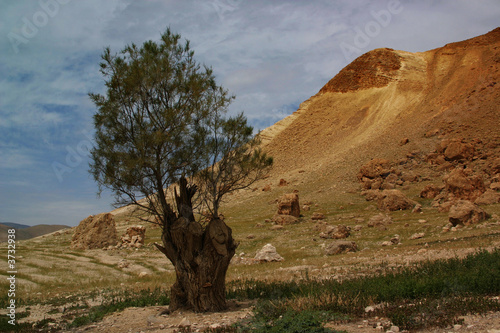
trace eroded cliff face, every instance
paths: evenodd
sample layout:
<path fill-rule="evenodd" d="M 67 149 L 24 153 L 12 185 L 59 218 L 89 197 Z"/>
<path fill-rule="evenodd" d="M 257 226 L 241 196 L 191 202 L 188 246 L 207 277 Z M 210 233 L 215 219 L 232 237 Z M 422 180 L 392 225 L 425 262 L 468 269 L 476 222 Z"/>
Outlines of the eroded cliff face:
<path fill-rule="evenodd" d="M 263 147 L 274 157 L 275 165 L 272 177 L 294 177 L 299 171 L 304 181 L 313 181 L 317 178 L 334 181 L 355 182 L 355 174 L 361 165 L 375 157 L 395 159 L 405 156 L 409 150 L 432 151 L 438 142 L 445 137 L 494 143 L 499 139 L 500 115 L 498 82 L 500 63 L 500 27 L 487 34 L 461 42 L 448 44 L 443 47 L 425 52 L 413 53 L 388 49 L 376 49 L 361 56 L 343 69 L 316 94 L 302 104 L 294 114 L 263 131 Z M 408 144 L 400 145 L 401 139 L 405 139 Z"/>

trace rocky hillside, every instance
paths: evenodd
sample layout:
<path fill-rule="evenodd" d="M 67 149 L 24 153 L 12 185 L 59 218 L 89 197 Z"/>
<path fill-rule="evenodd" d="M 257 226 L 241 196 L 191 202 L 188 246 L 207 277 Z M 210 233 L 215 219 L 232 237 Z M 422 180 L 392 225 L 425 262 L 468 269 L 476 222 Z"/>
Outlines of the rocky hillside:
<path fill-rule="evenodd" d="M 445 139 L 454 140 L 467 145 L 471 145 L 474 152 L 460 164 L 464 167 L 473 167 L 486 178 L 485 182 L 493 182 L 495 158 L 500 158 L 500 90 L 498 85 L 500 62 L 500 27 L 484 35 L 424 52 L 414 53 L 389 49 L 376 49 L 361 56 L 343 69 L 316 94 L 301 104 L 296 112 L 262 132 L 263 146 L 274 158 L 275 166 L 268 183 L 277 184 L 280 178 L 287 180 L 296 180 L 296 184 L 317 184 L 319 189 L 328 184 L 336 184 L 345 190 L 356 190 L 360 184 L 357 175 L 361 167 L 374 158 L 381 158 L 396 162 L 411 155 L 420 157 L 424 161 Z M 428 171 L 429 176 L 442 176 L 442 174 Z M 441 163 L 454 162 L 447 159 Z"/>

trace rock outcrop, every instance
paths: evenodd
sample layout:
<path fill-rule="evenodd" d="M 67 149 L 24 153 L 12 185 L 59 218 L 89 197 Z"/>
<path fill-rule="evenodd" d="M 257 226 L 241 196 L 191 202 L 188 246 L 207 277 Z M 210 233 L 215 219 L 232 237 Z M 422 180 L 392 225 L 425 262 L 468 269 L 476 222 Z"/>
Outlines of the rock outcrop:
<path fill-rule="evenodd" d="M 300 210 L 299 197 L 297 193 L 290 193 L 282 196 L 278 201 L 278 214 L 281 215 L 290 215 L 296 217 L 300 217 Z"/>
<path fill-rule="evenodd" d="M 462 225 L 467 225 L 476 224 L 480 222 L 489 218 L 489 214 L 481 208 L 469 201 L 465 200 L 458 200 L 455 204 L 451 206 L 449 213 L 449 222 L 454 226 L 461 224 Z"/>
<path fill-rule="evenodd" d="M 142 226 L 132 226 L 128 228 L 127 229 L 125 233 L 121 238 L 122 246 L 123 247 L 130 247 L 139 248 L 143 246 L 144 244 L 146 228 Z"/>
<path fill-rule="evenodd" d="M 116 245 L 118 241 L 118 238 L 114 218 L 112 214 L 108 213 L 104 213 L 93 216 L 92 215 L 81 221 L 76 228 L 72 238 L 71 245 L 71 249 L 101 249 Z"/>
<path fill-rule="evenodd" d="M 449 196 L 449 200 L 469 200 L 473 201 L 480 197 L 484 193 L 486 189 L 484 184 L 480 176 L 467 174 L 465 170 L 459 167 L 454 169 L 451 173 L 443 177 L 446 192 Z"/>

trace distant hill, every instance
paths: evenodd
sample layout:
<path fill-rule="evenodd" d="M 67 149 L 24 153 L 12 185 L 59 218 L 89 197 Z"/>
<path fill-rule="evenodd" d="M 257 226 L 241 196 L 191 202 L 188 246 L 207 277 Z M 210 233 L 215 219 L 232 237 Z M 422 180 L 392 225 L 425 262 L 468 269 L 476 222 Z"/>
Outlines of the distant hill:
<path fill-rule="evenodd" d="M 31 226 L 27 225 L 21 224 L 9 222 L 0 222 L 0 224 L 2 224 L 9 227 L 17 229 L 21 229 L 28 228 Z"/>
<path fill-rule="evenodd" d="M 8 223 L 6 224 L 0 224 L 0 242 L 4 242 L 8 239 L 7 235 L 8 235 L 7 231 L 12 228 L 16 229 L 16 240 L 24 240 L 29 239 L 47 234 L 58 231 L 64 229 L 70 228 L 69 226 L 61 225 L 46 225 L 44 224 L 32 226 L 26 226 L 14 223 Z M 16 227 L 20 225 L 22 227 Z"/>

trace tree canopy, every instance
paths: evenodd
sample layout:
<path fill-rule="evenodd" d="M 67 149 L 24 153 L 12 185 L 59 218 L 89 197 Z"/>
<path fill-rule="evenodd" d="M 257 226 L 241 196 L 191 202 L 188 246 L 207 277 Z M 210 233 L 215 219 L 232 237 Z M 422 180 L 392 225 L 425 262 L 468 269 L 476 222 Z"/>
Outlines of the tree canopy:
<path fill-rule="evenodd" d="M 182 42 L 180 36 L 167 29 L 159 42 L 147 41 L 140 47 L 134 44 L 128 45 L 120 53 L 112 54 L 109 47 L 104 50 L 100 70 L 105 80 L 106 94 L 89 93 L 97 109 L 94 119 L 96 144 L 91 153 L 90 171 L 99 186 L 99 191 L 106 187 L 114 192 L 118 205 L 137 204 L 168 223 L 175 215 L 164 190 L 184 177 L 190 182 L 205 210 L 209 210 L 217 218 L 219 206 L 224 195 L 232 191 L 244 188 L 263 177 L 273 161 L 258 149 L 258 140 L 243 114 L 233 117 L 226 118 L 227 109 L 234 97 L 225 89 L 217 84 L 212 69 L 196 62 L 188 41 Z"/>

